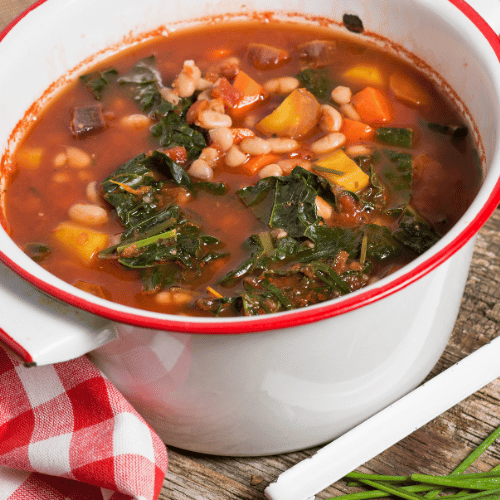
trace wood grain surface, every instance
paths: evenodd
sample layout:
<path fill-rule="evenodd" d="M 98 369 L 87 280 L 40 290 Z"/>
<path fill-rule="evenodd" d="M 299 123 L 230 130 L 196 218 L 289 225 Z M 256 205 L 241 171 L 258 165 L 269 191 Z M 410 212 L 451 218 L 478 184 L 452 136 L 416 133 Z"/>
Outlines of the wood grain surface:
<path fill-rule="evenodd" d="M 500 379 L 498 379 L 359 468 L 359 471 L 389 474 L 405 474 L 416 472 L 435 474 L 449 473 L 456 466 L 496 427 L 500 425 Z M 169 448 L 169 467 L 160 496 L 161 500 L 264 500 L 264 486 L 276 479 L 281 472 L 313 454 L 317 448 L 277 456 L 253 458 L 234 458 L 207 456 Z M 444 353 L 431 373 L 431 378 L 488 342 L 499 334 L 500 312 L 500 209 L 497 209 L 481 230 L 477 239 L 467 283 L 460 310 L 452 335 Z M 0 0 L 0 30 L 34 2 L 28 0 Z M 500 462 L 500 444 L 494 443 L 470 470 L 475 471 L 487 470 Z M 318 500 L 325 499 L 350 491 L 343 482 L 339 481 L 316 496 Z"/>

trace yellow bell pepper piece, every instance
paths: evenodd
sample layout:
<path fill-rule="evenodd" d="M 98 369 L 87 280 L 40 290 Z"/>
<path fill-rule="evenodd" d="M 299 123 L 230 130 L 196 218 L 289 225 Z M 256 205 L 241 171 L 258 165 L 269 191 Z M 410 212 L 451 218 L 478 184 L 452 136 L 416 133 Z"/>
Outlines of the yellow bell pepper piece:
<path fill-rule="evenodd" d="M 352 80 L 358 80 L 363 81 L 370 84 L 381 85 L 383 82 L 383 78 L 381 73 L 377 67 L 368 65 L 357 65 L 347 70 L 343 75 L 346 78 Z"/>
<path fill-rule="evenodd" d="M 331 182 L 343 188 L 348 191 L 355 192 L 360 191 L 369 185 L 369 177 L 343 150 L 338 149 L 321 157 L 313 167 L 317 172 Z"/>
<path fill-rule="evenodd" d="M 106 233 L 98 232 L 71 222 L 61 222 L 55 229 L 53 233 L 54 237 L 61 247 L 78 257 L 83 264 L 90 264 L 95 255 L 109 246 L 109 237 Z"/>
<path fill-rule="evenodd" d="M 271 114 L 266 116 L 256 124 L 257 130 L 266 135 L 275 135 L 279 137 L 283 137 L 298 138 L 308 133 L 318 122 L 320 114 L 320 105 L 313 94 L 304 89 L 300 88 L 295 90 L 289 95 L 284 100 Z"/>
<path fill-rule="evenodd" d="M 408 75 L 401 73 L 394 73 L 390 75 L 389 81 L 389 85 L 398 100 L 402 101 L 414 106 L 425 105 L 429 103 L 429 95 L 420 84 Z"/>
<path fill-rule="evenodd" d="M 40 166 L 44 152 L 44 149 L 40 147 L 26 147 L 21 149 L 16 153 L 15 158 L 17 164 L 21 167 L 30 170 L 35 170 Z"/>

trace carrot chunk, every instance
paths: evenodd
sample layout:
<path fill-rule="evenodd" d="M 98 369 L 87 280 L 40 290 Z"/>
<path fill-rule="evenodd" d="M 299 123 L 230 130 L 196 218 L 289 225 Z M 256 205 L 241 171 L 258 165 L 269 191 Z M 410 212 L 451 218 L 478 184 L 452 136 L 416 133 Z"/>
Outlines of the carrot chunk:
<path fill-rule="evenodd" d="M 363 121 L 369 123 L 382 123 L 390 121 L 392 118 L 392 108 L 390 102 L 383 92 L 375 88 L 369 86 L 353 95 L 352 99 L 352 103 Z"/>
<path fill-rule="evenodd" d="M 253 175 L 266 166 L 277 161 L 280 157 L 280 155 L 270 153 L 270 154 L 259 155 L 250 157 L 246 162 L 242 164 L 240 168 L 242 172 L 248 175 Z"/>
<path fill-rule="evenodd" d="M 234 118 L 241 117 L 247 113 L 248 111 L 252 109 L 267 97 L 267 93 L 263 87 L 249 76 L 248 74 L 240 70 L 239 70 L 233 82 L 233 87 L 243 95 L 231 110 L 230 113 Z"/>
<path fill-rule="evenodd" d="M 368 125 L 362 122 L 355 120 L 344 118 L 342 127 L 341 131 L 346 137 L 346 142 L 348 143 L 364 141 L 371 140 L 374 138 L 374 129 Z"/>

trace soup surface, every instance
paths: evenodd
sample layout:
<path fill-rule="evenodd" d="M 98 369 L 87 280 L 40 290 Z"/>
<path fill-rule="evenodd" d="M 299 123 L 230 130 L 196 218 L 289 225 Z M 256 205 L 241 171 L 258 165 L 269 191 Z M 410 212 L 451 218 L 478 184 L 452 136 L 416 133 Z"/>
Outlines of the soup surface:
<path fill-rule="evenodd" d="M 13 240 L 43 267 L 70 284 L 111 301 L 149 310 L 190 315 L 252 315 L 303 307 L 355 291 L 391 273 L 427 250 L 460 218 L 477 192 L 481 180 L 476 151 L 464 120 L 431 81 L 404 62 L 379 49 L 336 36 L 324 29 L 283 24 L 235 23 L 176 33 L 121 53 L 83 75 L 50 103 L 16 150 L 7 195 L 7 216 Z"/>

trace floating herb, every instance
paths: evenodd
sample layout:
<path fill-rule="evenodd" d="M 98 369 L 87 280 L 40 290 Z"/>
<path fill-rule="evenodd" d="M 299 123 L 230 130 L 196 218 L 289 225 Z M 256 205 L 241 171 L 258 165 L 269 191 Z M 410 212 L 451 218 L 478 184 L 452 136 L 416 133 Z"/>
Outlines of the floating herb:
<path fill-rule="evenodd" d="M 102 94 L 105 89 L 118 74 L 118 70 L 111 68 L 103 71 L 94 72 L 86 74 L 80 76 L 80 80 L 87 86 L 97 100 L 102 100 Z"/>

